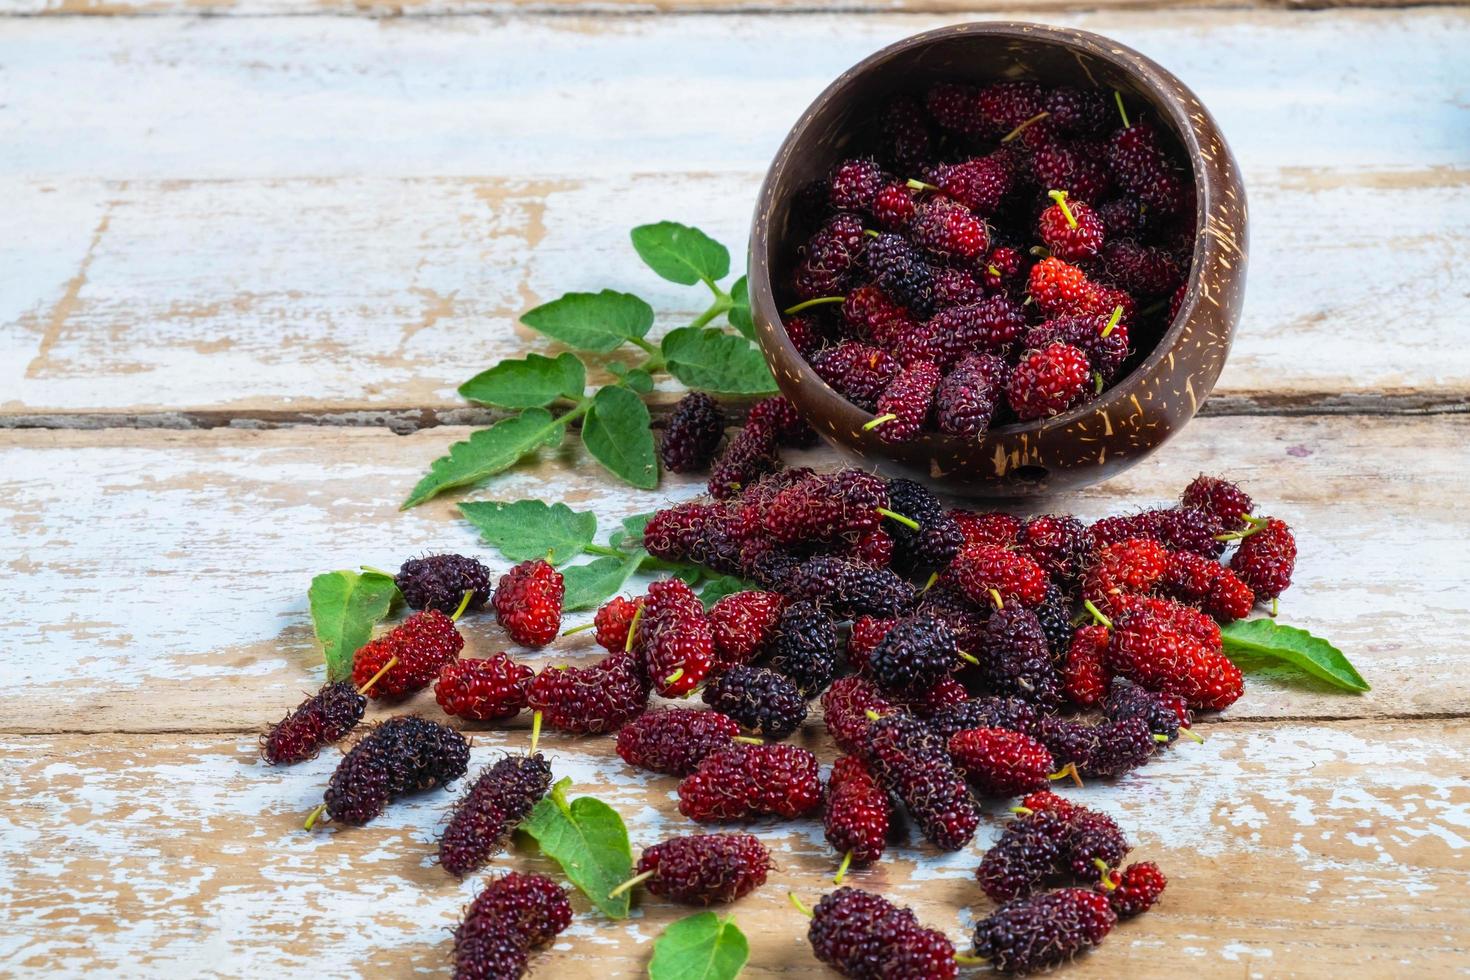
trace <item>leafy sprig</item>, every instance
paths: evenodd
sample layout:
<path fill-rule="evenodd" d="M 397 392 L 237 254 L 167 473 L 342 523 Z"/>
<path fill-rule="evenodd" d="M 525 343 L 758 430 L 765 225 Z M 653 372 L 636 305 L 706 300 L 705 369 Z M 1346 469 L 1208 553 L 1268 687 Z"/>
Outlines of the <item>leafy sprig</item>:
<path fill-rule="evenodd" d="M 565 581 L 564 610 L 571 611 L 595 608 L 623 589 L 628 579 L 638 571 L 677 576 L 694 586 L 704 585 L 701 598 L 707 606 L 728 593 L 756 587 L 745 580 L 730 576 L 714 576 L 701 566 L 655 558 L 642 547 L 643 529 L 651 514 L 638 514 L 623 519 L 602 544 L 596 543 L 598 524 L 595 513 L 574 511 L 562 504 L 549 505 L 533 499 L 510 502 L 488 501 L 465 502 L 458 505 L 463 516 L 479 530 L 482 540 L 513 562 L 542 557 L 561 567 Z M 582 555 L 591 556 L 589 563 L 568 564 Z"/>
<path fill-rule="evenodd" d="M 697 228 L 666 221 L 632 229 L 632 246 L 647 265 L 663 279 L 686 286 L 703 285 L 713 295 L 710 305 L 687 325 L 668 332 L 657 344 L 646 339 L 654 323 L 654 309 L 637 295 L 613 290 L 569 293 L 524 313 L 520 321 L 549 339 L 573 349 L 553 356 L 534 353 L 501 362 L 465 381 L 457 390 L 467 401 L 516 413 L 451 446 L 447 455 L 435 460 L 401 506 L 406 510 L 448 490 L 475 484 L 506 470 L 541 449 L 560 447 L 567 427 L 579 421 L 584 447 L 610 472 L 631 486 L 650 490 L 658 485 L 659 473 L 648 409 L 642 398 L 654 391 L 656 375 L 664 372 L 686 386 L 720 394 L 761 395 L 776 390 L 771 372 L 755 345 L 746 278 L 742 276 L 725 289 L 718 283 L 730 274 L 730 251 Z M 632 367 L 617 361 L 596 363 L 616 377 L 616 382 L 587 392 L 588 355 L 609 355 L 629 345 L 643 352 L 643 360 Z M 722 317 L 733 332 L 713 324 Z"/>

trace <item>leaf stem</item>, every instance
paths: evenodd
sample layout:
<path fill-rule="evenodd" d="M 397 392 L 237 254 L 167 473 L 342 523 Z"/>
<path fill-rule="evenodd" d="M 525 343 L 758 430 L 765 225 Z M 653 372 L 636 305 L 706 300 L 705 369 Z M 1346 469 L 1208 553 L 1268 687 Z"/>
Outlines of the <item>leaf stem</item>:
<path fill-rule="evenodd" d="M 688 325 L 693 328 L 702 328 L 718 316 L 729 311 L 734 305 L 732 298 L 710 283 L 712 289 L 716 289 L 716 298 L 712 304 Z"/>
<path fill-rule="evenodd" d="M 610 547 L 593 543 L 590 543 L 583 548 L 585 553 L 601 556 L 622 558 L 626 557 L 626 553 Z"/>
<path fill-rule="evenodd" d="M 652 877 L 657 872 L 654 870 L 650 870 L 635 876 L 627 880 L 610 890 L 608 894 L 608 898 L 614 898 L 633 888 L 640 883 Z"/>

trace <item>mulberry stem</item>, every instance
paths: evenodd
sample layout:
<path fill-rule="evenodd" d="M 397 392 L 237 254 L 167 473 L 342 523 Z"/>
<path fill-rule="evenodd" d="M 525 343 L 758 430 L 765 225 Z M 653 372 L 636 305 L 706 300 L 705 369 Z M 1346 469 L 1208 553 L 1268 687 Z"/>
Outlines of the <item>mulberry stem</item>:
<path fill-rule="evenodd" d="M 1058 780 L 1067 778 L 1071 778 L 1078 788 L 1083 788 L 1083 782 L 1076 766 L 1075 762 L 1071 762 L 1055 773 L 1049 774 L 1047 779 L 1054 780 Z"/>
<path fill-rule="evenodd" d="M 919 589 L 917 594 L 921 595 L 925 593 L 937 583 L 939 576 L 938 572 L 932 572 L 923 586 Z"/>
<path fill-rule="evenodd" d="M 877 417 L 863 424 L 862 429 L 865 431 L 870 431 L 875 428 L 898 418 L 896 414 L 888 413 Z"/>
<path fill-rule="evenodd" d="M 998 611 L 1004 608 L 1004 602 L 1001 594 L 995 587 L 988 590 L 992 601 Z"/>
<path fill-rule="evenodd" d="M 1006 135 L 1000 141 L 1002 144 L 1011 142 L 1029 127 L 1046 118 L 1051 114 L 1047 111 L 1043 111 L 1027 119 Z"/>
<path fill-rule="evenodd" d="M 563 631 L 562 636 L 565 637 L 591 629 L 595 628 L 596 624 L 595 621 L 578 626 Z"/>
<path fill-rule="evenodd" d="M 845 302 L 847 296 L 828 296 L 809 299 L 782 310 L 783 315 L 792 315 L 812 307 L 820 305 Z"/>
<path fill-rule="evenodd" d="M 980 666 L 980 661 L 975 656 L 963 650 L 957 650 L 957 655 L 966 662 L 974 666 Z"/>
<path fill-rule="evenodd" d="M 615 897 L 627 891 L 653 876 L 657 870 L 649 870 L 633 877 L 625 881 L 614 888 L 607 894 L 609 898 Z"/>
<path fill-rule="evenodd" d="M 905 183 L 908 188 L 918 191 L 939 191 L 940 188 L 932 184 L 915 179 L 908 179 Z"/>
<path fill-rule="evenodd" d="M 911 518 L 893 511 L 886 508 L 878 508 L 878 513 L 884 517 L 888 518 L 913 531 L 917 531 L 921 529 L 919 523 Z"/>
<path fill-rule="evenodd" d="M 954 960 L 957 964 L 964 965 L 984 965 L 990 962 L 988 958 L 966 954 L 954 953 Z"/>
<path fill-rule="evenodd" d="M 473 597 L 474 593 L 473 589 L 466 589 L 458 606 L 450 618 L 452 622 L 456 622 L 464 613 Z"/>
<path fill-rule="evenodd" d="M 1131 124 L 1125 108 L 1122 96 L 1120 91 L 1114 90 L 1115 101 L 1125 129 L 1131 128 Z"/>
<path fill-rule="evenodd" d="M 1092 601 L 1089 599 L 1084 601 L 1083 606 L 1094 618 L 1098 624 L 1110 629 L 1113 627 L 1113 623 L 1106 615 L 1102 613 Z"/>
<path fill-rule="evenodd" d="M 732 741 L 744 744 L 757 745 L 765 744 L 763 739 L 749 736 L 733 736 Z"/>
<path fill-rule="evenodd" d="M 1067 192 L 1064 190 L 1048 190 L 1048 196 L 1056 202 L 1069 226 L 1074 229 L 1078 227 L 1077 221 L 1073 213 L 1066 202 Z M 1105 332 L 1102 336 L 1106 336 Z"/>
<path fill-rule="evenodd" d="M 848 851 L 844 856 L 834 877 L 833 883 L 840 886 L 851 864 L 853 856 L 852 852 Z"/>
<path fill-rule="evenodd" d="M 326 809 L 326 803 L 322 803 L 311 812 L 305 822 L 304 829 L 310 831 L 313 827 L 321 815 Z"/>
<path fill-rule="evenodd" d="M 813 914 L 812 910 L 802 902 L 794 892 L 789 892 L 788 897 L 791 904 L 800 912 L 808 918 L 812 918 Z"/>
<path fill-rule="evenodd" d="M 1180 726 L 1179 733 L 1189 738 L 1198 744 L 1204 744 L 1204 738 L 1196 733 L 1191 728 Z"/>
<path fill-rule="evenodd" d="M 642 616 L 644 608 L 643 604 L 639 604 L 629 625 L 627 635 L 625 642 L 625 652 L 630 652 L 633 648 L 636 632 Z"/>
<path fill-rule="evenodd" d="M 1114 309 L 1109 319 L 1100 334 L 1101 337 L 1106 338 L 1110 334 L 1120 321 L 1123 311 L 1123 307 L 1118 304 Z"/>
<path fill-rule="evenodd" d="M 366 695 L 379 679 L 383 677 L 392 667 L 398 663 L 398 657 L 395 655 L 388 660 L 376 673 L 357 690 L 358 695 Z"/>
<path fill-rule="evenodd" d="M 528 752 L 528 756 L 534 756 L 536 752 L 537 747 L 542 724 L 542 710 L 536 710 L 533 714 L 532 728 Z"/>

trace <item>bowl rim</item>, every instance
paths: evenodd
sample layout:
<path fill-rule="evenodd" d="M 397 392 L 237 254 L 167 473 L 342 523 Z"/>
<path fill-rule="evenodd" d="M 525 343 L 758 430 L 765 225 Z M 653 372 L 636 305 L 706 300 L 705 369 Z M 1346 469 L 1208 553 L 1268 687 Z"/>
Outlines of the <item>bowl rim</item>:
<path fill-rule="evenodd" d="M 1186 150 L 1196 194 L 1195 237 L 1185 295 L 1175 315 L 1149 355 L 1095 398 L 1061 414 L 987 429 L 974 438 L 927 431 L 922 436 L 939 444 L 968 445 L 992 439 L 1037 434 L 1113 408 L 1134 396 L 1125 385 L 1129 378 L 1146 376 L 1168 357 L 1200 303 L 1200 275 L 1221 245 L 1206 233 L 1217 190 L 1196 161 L 1202 150 L 1186 102 L 1193 107 L 1206 125 L 1216 130 L 1214 120 L 1195 93 L 1168 70 L 1136 50 L 1106 36 L 1083 30 L 1025 21 L 997 20 L 966 22 L 923 31 L 884 46 L 843 71 L 806 106 L 778 148 L 761 184 L 749 245 L 748 289 L 752 309 L 776 325 L 769 335 L 805 383 L 812 383 L 844 423 L 857 426 L 876 417 L 847 400 L 821 378 L 790 341 L 771 282 L 769 203 L 795 149 L 808 131 L 815 110 L 837 97 L 862 74 L 913 49 L 958 37 L 1012 38 L 1049 44 L 1110 63 L 1152 96 Z"/>

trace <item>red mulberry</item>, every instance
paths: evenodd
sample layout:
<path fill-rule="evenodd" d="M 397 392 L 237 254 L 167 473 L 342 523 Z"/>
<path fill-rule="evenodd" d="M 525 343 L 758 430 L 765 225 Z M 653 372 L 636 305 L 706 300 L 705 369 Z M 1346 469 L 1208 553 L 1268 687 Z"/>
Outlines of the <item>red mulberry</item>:
<path fill-rule="evenodd" d="M 537 675 L 530 688 L 528 702 L 532 709 L 542 712 L 545 723 L 555 729 L 575 734 L 595 734 L 612 731 L 643 713 L 647 706 L 649 687 L 632 655 L 616 652 L 586 668 L 548 666 Z"/>
<path fill-rule="evenodd" d="M 735 901 L 763 884 L 772 865 L 770 854 L 758 838 L 751 834 L 734 833 L 681 836 L 669 839 L 644 850 L 636 867 L 636 877 L 652 894 L 684 904 L 704 906 Z"/>
<path fill-rule="evenodd" d="M 834 764 L 827 788 L 824 816 L 824 829 L 826 840 L 845 860 L 861 865 L 878 860 L 884 851 L 891 820 L 891 807 L 888 796 L 859 756 L 842 756 Z"/>
<path fill-rule="evenodd" d="M 705 757 L 695 772 L 684 779 L 678 786 L 679 808 L 683 815 L 699 822 L 741 821 L 768 814 L 791 819 L 810 813 L 820 805 L 822 794 L 817 761 L 810 751 L 790 745 L 778 744 L 753 746 L 738 743 Z"/>
<path fill-rule="evenodd" d="M 288 765 L 314 758 L 325 745 L 338 741 L 351 731 L 363 717 L 367 700 L 350 682 L 340 681 L 324 685 L 315 695 L 306 699 L 293 711 L 271 729 L 261 742 L 261 756 L 270 765 Z"/>
<path fill-rule="evenodd" d="M 447 714 L 477 721 L 505 720 L 513 717 L 526 707 L 531 683 L 535 673 L 530 667 L 514 662 L 505 652 L 497 652 L 484 659 L 458 659 L 445 666 L 440 673 L 434 689 L 436 701 Z"/>
<path fill-rule="evenodd" d="M 671 708 L 646 713 L 622 726 L 617 733 L 616 749 L 619 756 L 632 765 L 650 771 L 683 777 L 693 772 L 708 754 L 729 746 L 741 730 L 735 721 L 721 712 L 682 708 Z"/>
<path fill-rule="evenodd" d="M 432 683 L 443 667 L 454 659 L 463 648 L 464 641 L 451 618 L 436 609 L 428 609 L 414 615 L 386 634 L 366 644 L 354 654 L 352 683 L 360 689 L 375 677 L 380 677 L 367 694 L 373 698 L 398 698 L 422 689 Z"/>
<path fill-rule="evenodd" d="M 565 589 L 562 575 L 545 561 L 538 559 L 517 564 L 500 579 L 494 598 L 497 620 L 517 643 L 533 647 L 540 647 L 551 643 L 560 631 L 562 604 Z"/>

